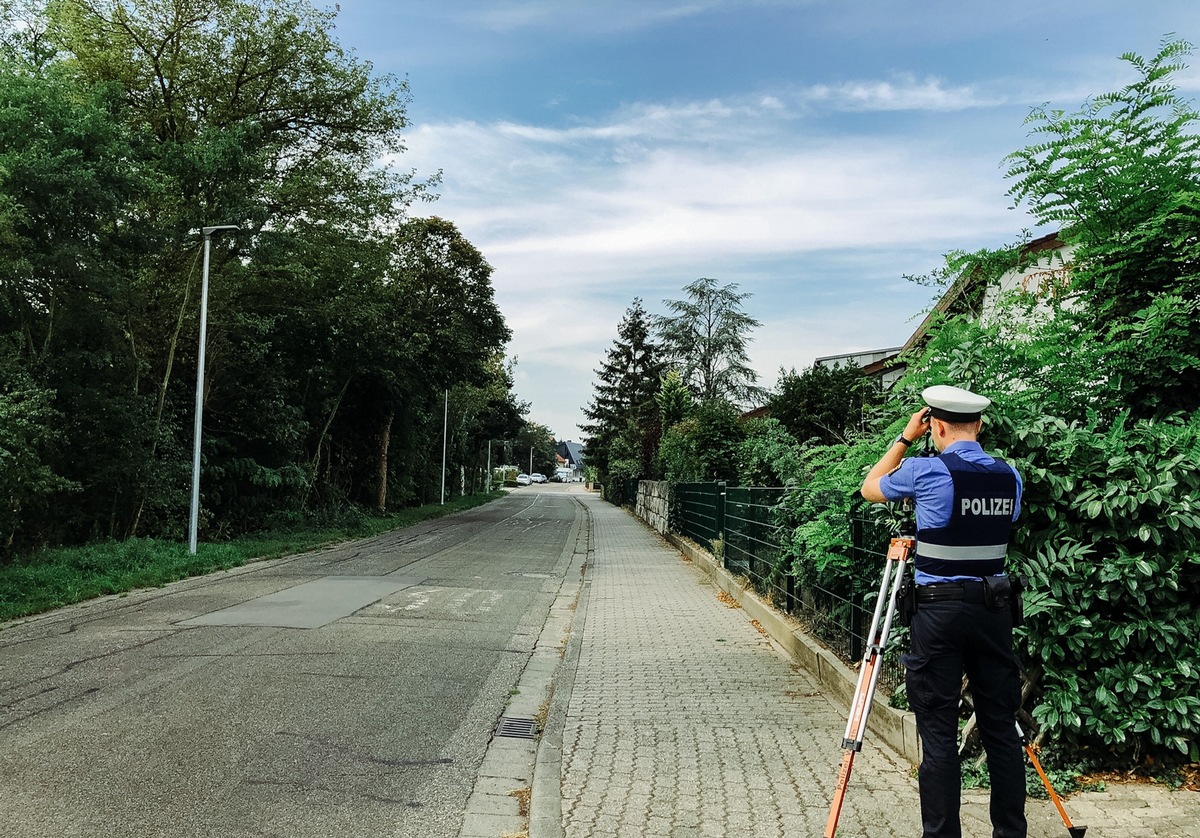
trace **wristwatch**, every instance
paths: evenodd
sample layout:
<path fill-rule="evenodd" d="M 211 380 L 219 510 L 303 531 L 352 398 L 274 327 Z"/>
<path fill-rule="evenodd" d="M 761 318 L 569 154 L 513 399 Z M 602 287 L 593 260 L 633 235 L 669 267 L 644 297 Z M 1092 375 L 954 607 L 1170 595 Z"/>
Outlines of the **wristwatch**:
<path fill-rule="evenodd" d="M 901 434 L 893 441 L 893 445 L 899 443 L 907 447 L 911 446 L 912 442 L 906 438 Z"/>

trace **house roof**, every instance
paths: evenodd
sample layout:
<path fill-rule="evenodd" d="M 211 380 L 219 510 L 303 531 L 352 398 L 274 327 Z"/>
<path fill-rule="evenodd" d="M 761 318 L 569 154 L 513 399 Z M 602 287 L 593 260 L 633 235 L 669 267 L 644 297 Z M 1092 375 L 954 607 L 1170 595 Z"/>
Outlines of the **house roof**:
<path fill-rule="evenodd" d="M 567 461 L 575 465 L 582 465 L 585 458 L 582 444 L 571 441 L 560 441 L 557 446 L 558 453 Z"/>
<path fill-rule="evenodd" d="M 986 279 L 977 271 L 969 271 L 959 276 L 956 280 L 945 292 L 900 350 L 901 355 L 923 344 L 933 323 L 942 315 L 955 314 L 968 312 L 979 314 L 973 308 L 976 303 L 972 294 L 981 290 L 980 286 Z M 1021 255 L 1027 256 L 1051 250 L 1061 249 L 1065 245 L 1057 231 L 1027 242 L 1021 249 Z"/>

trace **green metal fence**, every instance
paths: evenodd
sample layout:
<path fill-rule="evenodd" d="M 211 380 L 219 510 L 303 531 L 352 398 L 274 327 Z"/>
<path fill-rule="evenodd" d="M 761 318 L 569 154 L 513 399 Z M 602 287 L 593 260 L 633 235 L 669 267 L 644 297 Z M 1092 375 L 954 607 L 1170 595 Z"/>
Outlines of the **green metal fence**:
<path fill-rule="evenodd" d="M 677 483 L 672 492 L 672 529 L 710 549 L 715 549 L 713 543 L 724 529 L 724 495 L 727 485 L 723 482 L 709 483 Z"/>
<path fill-rule="evenodd" d="M 620 506 L 634 506 L 637 500 L 639 480 L 635 478 L 629 478 L 611 477 L 604 487 L 604 498 L 614 504 Z"/>
<path fill-rule="evenodd" d="M 850 663 L 861 659 L 865 650 L 865 634 L 869 629 L 890 535 L 885 528 L 866 518 L 851 517 L 851 544 L 846 546 L 853 566 L 869 576 L 871 585 L 854 585 L 849 579 L 826 585 L 798 581 L 783 545 L 792 527 L 782 506 L 785 490 L 778 487 L 737 487 L 719 483 L 681 483 L 674 487 L 671 529 L 713 551 L 729 572 L 747 577 L 757 592 L 779 609 L 797 618 L 810 633 Z M 896 629 L 880 674 L 879 689 L 888 694 L 903 682 L 903 670 L 898 661 L 898 639 L 905 631 Z M 866 595 L 859 593 L 865 586 L 874 592 Z"/>

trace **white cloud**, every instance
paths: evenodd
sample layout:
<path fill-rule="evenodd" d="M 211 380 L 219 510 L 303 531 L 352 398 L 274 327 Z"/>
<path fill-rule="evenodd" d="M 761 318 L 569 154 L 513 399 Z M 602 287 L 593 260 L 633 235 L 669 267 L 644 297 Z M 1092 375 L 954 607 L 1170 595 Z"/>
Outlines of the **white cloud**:
<path fill-rule="evenodd" d="M 929 137 L 821 135 L 798 116 L 798 96 L 760 95 L 734 99 L 628 105 L 605 120 L 562 126 L 466 122 L 419 125 L 410 136 L 403 166 L 445 171 L 442 198 L 427 211 L 452 219 L 493 265 L 497 298 L 515 335 L 509 351 L 519 357 L 517 391 L 533 403 L 533 418 L 572 438 L 592 390 L 592 372 L 615 336 L 616 326 L 632 297 L 642 296 L 651 312 L 699 275 L 741 282 L 768 314 L 752 348 L 753 363 L 768 385 L 780 365 L 804 367 L 818 356 L 902 342 L 915 324 L 905 322 L 926 303 L 927 290 L 893 290 L 903 274 L 929 270 L 928 260 L 953 247 L 1003 243 L 1026 224 L 1007 211 L 997 162 L 1004 152 Z M 893 313 L 845 319 L 845 310 L 862 307 L 863 295 L 894 294 Z M 913 82 L 909 101 L 942 102 L 937 85 Z M 963 93 L 957 102 L 978 101 Z"/>
<path fill-rule="evenodd" d="M 1007 97 L 984 95 L 973 86 L 946 87 L 940 79 L 932 78 L 919 79 L 911 74 L 897 74 L 893 79 L 885 80 L 847 81 L 832 85 L 813 85 L 801 93 L 801 98 L 811 102 L 825 104 L 834 109 L 849 111 L 898 111 L 905 110 L 954 111 L 978 107 L 989 107 L 1004 103 Z"/>

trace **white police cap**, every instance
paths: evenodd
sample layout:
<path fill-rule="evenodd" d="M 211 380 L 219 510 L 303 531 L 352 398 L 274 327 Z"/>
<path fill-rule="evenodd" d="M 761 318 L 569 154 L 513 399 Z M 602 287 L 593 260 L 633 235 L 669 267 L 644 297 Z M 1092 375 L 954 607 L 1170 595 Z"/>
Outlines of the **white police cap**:
<path fill-rule="evenodd" d="M 933 417 L 950 422 L 973 422 L 979 419 L 982 411 L 991 404 L 990 399 L 957 387 L 945 385 L 935 385 L 922 390 L 922 397 L 930 408 Z"/>

